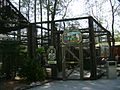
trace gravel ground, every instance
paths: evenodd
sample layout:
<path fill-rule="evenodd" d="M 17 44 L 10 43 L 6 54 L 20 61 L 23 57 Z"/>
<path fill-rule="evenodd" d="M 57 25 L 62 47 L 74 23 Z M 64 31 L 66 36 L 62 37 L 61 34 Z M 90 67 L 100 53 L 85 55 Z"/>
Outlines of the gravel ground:
<path fill-rule="evenodd" d="M 84 81 L 78 80 L 74 81 L 76 80 L 72 80 L 62 81 L 63 80 L 59 81 L 54 81 L 49 83 L 43 84 L 45 85 L 34 87 L 27 90 L 120 90 L 120 79 L 108 80 L 110 79 L 100 79 L 98 80 L 90 80 Z"/>

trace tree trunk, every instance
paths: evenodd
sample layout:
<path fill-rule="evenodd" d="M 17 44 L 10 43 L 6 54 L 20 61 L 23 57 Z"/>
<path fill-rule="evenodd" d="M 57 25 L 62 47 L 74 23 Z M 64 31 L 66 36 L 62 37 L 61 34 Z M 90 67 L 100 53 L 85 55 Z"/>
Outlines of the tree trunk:
<path fill-rule="evenodd" d="M 115 43 L 114 36 L 114 5 L 113 7 L 112 2 L 113 1 L 109 0 L 110 2 L 111 7 L 112 11 L 112 46 L 111 59 L 114 60 L 115 59 L 114 52 Z"/>
<path fill-rule="evenodd" d="M 47 18 L 48 24 L 47 22 L 48 34 L 48 43 L 50 43 L 49 38 L 50 38 L 49 35 L 49 30 L 50 32 L 49 28 L 50 30 L 49 25 L 50 25 L 49 20 L 49 15 L 50 5 L 50 1 L 48 0 L 47 7 Z"/>
<path fill-rule="evenodd" d="M 42 22 L 42 18 L 43 17 L 42 12 L 42 0 L 39 0 L 40 6 L 40 18 L 41 16 L 40 21 L 41 23 Z M 42 47 L 43 43 L 43 39 L 42 41 L 43 35 L 43 30 L 41 27 L 41 45 Z M 43 27 L 42 23 L 41 24 L 41 25 L 42 28 Z"/>
<path fill-rule="evenodd" d="M 57 1 L 59 0 L 55 0 L 54 7 L 51 18 L 52 18 L 51 29 L 51 45 L 53 45 L 54 47 L 55 41 L 54 39 L 55 35 L 55 22 L 54 22 L 56 11 Z"/>

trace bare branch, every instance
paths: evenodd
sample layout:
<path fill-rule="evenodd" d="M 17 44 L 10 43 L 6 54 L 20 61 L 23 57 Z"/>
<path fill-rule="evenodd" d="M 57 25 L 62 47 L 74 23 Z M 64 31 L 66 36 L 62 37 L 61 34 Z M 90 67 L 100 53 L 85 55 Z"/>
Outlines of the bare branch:
<path fill-rule="evenodd" d="M 70 0 L 65 7 L 65 12 L 62 18 L 62 19 L 66 16 L 68 7 L 69 5 L 72 1 L 73 0 Z"/>
<path fill-rule="evenodd" d="M 115 8 L 114 13 L 117 11 L 120 6 L 120 4 Z"/>

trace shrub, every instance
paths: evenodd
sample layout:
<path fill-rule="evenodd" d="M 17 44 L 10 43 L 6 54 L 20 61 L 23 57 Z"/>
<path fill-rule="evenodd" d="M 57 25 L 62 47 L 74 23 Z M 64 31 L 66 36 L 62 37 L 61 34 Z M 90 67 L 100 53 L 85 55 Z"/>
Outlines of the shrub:
<path fill-rule="evenodd" d="M 43 66 L 42 68 L 40 64 L 37 60 L 29 59 L 27 60 L 26 60 L 24 64 L 19 73 L 20 73 L 20 76 L 25 77 L 27 81 L 31 81 L 29 82 L 34 81 L 43 81 L 45 78 L 45 72 Z"/>

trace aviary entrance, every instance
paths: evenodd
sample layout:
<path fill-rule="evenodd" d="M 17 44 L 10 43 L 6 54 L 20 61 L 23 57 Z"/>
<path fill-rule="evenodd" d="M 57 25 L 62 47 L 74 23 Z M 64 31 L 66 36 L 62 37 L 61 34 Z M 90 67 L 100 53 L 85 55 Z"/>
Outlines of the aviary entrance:
<path fill-rule="evenodd" d="M 78 29 L 73 28 L 69 28 L 69 30 L 68 31 L 64 31 L 64 32 L 62 36 L 62 74 L 63 80 L 70 79 L 83 79 L 83 56 L 82 41 L 82 35 Z"/>

